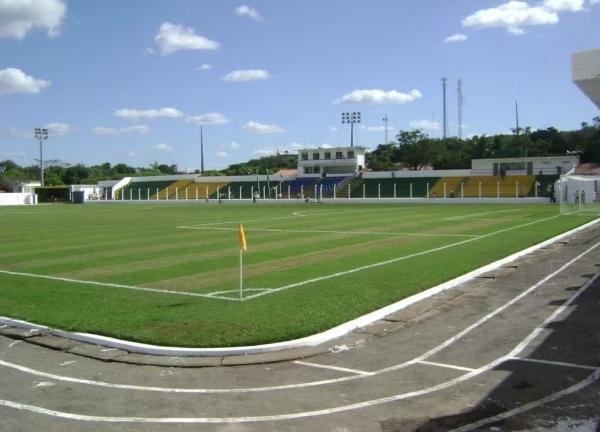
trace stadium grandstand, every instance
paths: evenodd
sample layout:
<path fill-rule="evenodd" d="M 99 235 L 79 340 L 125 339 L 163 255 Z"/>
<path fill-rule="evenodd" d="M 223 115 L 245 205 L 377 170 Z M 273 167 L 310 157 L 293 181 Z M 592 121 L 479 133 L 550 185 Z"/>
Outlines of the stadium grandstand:
<path fill-rule="evenodd" d="M 560 176 L 575 169 L 591 169 L 587 166 L 579 165 L 578 156 L 483 159 L 473 159 L 471 169 L 369 172 L 364 169 L 366 149 L 358 147 L 301 150 L 297 170 L 283 170 L 272 175 L 223 176 L 205 177 L 193 174 L 146 177 L 130 177 L 117 181 L 94 184 L 94 196 L 119 201 L 166 201 L 255 200 L 390 199 L 495 199 L 549 199 Z"/>

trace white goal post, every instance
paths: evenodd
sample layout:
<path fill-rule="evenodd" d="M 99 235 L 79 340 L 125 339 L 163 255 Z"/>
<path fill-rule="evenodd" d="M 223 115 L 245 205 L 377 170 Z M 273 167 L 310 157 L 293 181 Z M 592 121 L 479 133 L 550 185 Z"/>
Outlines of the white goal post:
<path fill-rule="evenodd" d="M 557 201 L 560 205 L 560 210 L 561 214 L 587 213 L 595 213 L 600 215 L 600 176 L 596 175 L 571 175 L 562 175 L 555 185 L 555 196 Z"/>

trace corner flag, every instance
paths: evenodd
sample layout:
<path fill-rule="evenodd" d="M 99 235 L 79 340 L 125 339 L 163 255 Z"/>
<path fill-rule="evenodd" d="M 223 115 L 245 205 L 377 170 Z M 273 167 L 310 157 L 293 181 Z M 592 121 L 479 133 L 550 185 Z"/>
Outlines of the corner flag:
<path fill-rule="evenodd" d="M 240 249 L 244 251 L 248 250 L 247 249 L 246 241 L 244 232 L 242 224 L 239 224 L 239 239 Z"/>
<path fill-rule="evenodd" d="M 239 300 L 243 302 L 243 267 L 242 263 L 243 257 L 243 251 L 246 251 L 247 249 L 245 236 L 242 224 L 239 224 L 239 239 L 240 249 L 239 253 L 240 271 L 240 277 Z"/>

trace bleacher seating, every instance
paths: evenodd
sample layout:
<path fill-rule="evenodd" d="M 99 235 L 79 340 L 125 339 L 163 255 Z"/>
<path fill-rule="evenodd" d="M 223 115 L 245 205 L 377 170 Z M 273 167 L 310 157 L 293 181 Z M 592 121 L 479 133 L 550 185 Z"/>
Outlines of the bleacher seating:
<path fill-rule="evenodd" d="M 257 181 L 252 181 L 250 182 L 232 182 L 222 188 L 221 193 L 227 195 L 230 190 L 231 194 L 231 199 L 239 199 L 241 194 L 242 199 L 252 199 L 252 194 L 258 190 L 258 185 Z M 263 186 L 267 186 L 267 182 L 260 182 L 261 196 Z M 211 198 L 217 198 L 217 192 L 215 191 L 211 196 Z M 271 186 L 274 187 L 274 182 L 270 182 Z M 279 185 L 279 182 L 276 182 L 276 185 Z"/>
<path fill-rule="evenodd" d="M 338 194 L 338 190 L 342 189 L 346 183 L 350 182 L 354 175 L 347 176 L 328 176 L 325 178 L 320 179 L 316 182 L 317 190 L 317 194 L 321 194 L 322 189 L 322 196 L 325 197 L 330 198 L 334 196 L 334 188 L 337 196 Z M 313 194 L 314 192 L 314 185 L 313 187 Z"/>
<path fill-rule="evenodd" d="M 303 190 L 304 196 L 313 196 L 313 186 L 318 179 L 316 178 L 297 178 L 292 181 L 284 181 L 282 187 L 284 196 L 288 196 L 287 195 L 289 189 L 290 198 L 295 198 L 301 195 Z"/>
<path fill-rule="evenodd" d="M 461 184 L 467 183 L 464 177 L 442 177 L 436 182 L 430 190 L 430 197 L 435 198 L 442 198 L 461 197 Z"/>
<path fill-rule="evenodd" d="M 156 199 L 156 192 L 162 190 L 172 185 L 175 181 L 149 181 L 143 182 L 131 182 L 117 192 L 115 199 L 123 199 L 128 200 L 130 199 L 137 200 L 139 196 L 142 199 L 147 199 L 149 194 L 151 199 Z"/>
<path fill-rule="evenodd" d="M 473 176 L 466 178 L 464 185 L 464 197 L 479 197 L 481 186 L 481 197 L 486 198 L 493 198 L 495 197 L 508 198 L 533 196 L 535 192 L 535 176 L 530 176 L 522 175 L 520 176 L 507 176 L 503 177 L 487 176 Z M 456 197 L 460 196 L 460 188 Z"/>

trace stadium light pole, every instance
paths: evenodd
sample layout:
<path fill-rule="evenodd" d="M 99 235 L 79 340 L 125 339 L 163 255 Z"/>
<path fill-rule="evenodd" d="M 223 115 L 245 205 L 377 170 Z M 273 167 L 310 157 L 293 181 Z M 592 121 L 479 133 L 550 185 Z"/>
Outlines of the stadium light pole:
<path fill-rule="evenodd" d="M 359 112 L 345 112 L 343 113 L 342 114 L 342 124 L 350 124 L 351 126 L 351 146 L 349 147 L 353 147 L 353 127 L 355 123 L 361 123 L 361 113 Z"/>
<path fill-rule="evenodd" d="M 40 174 L 41 186 L 44 187 L 44 178 L 43 155 L 43 141 L 48 139 L 48 129 L 44 128 L 34 128 L 34 134 L 35 138 L 39 140 L 40 162 Z"/>

